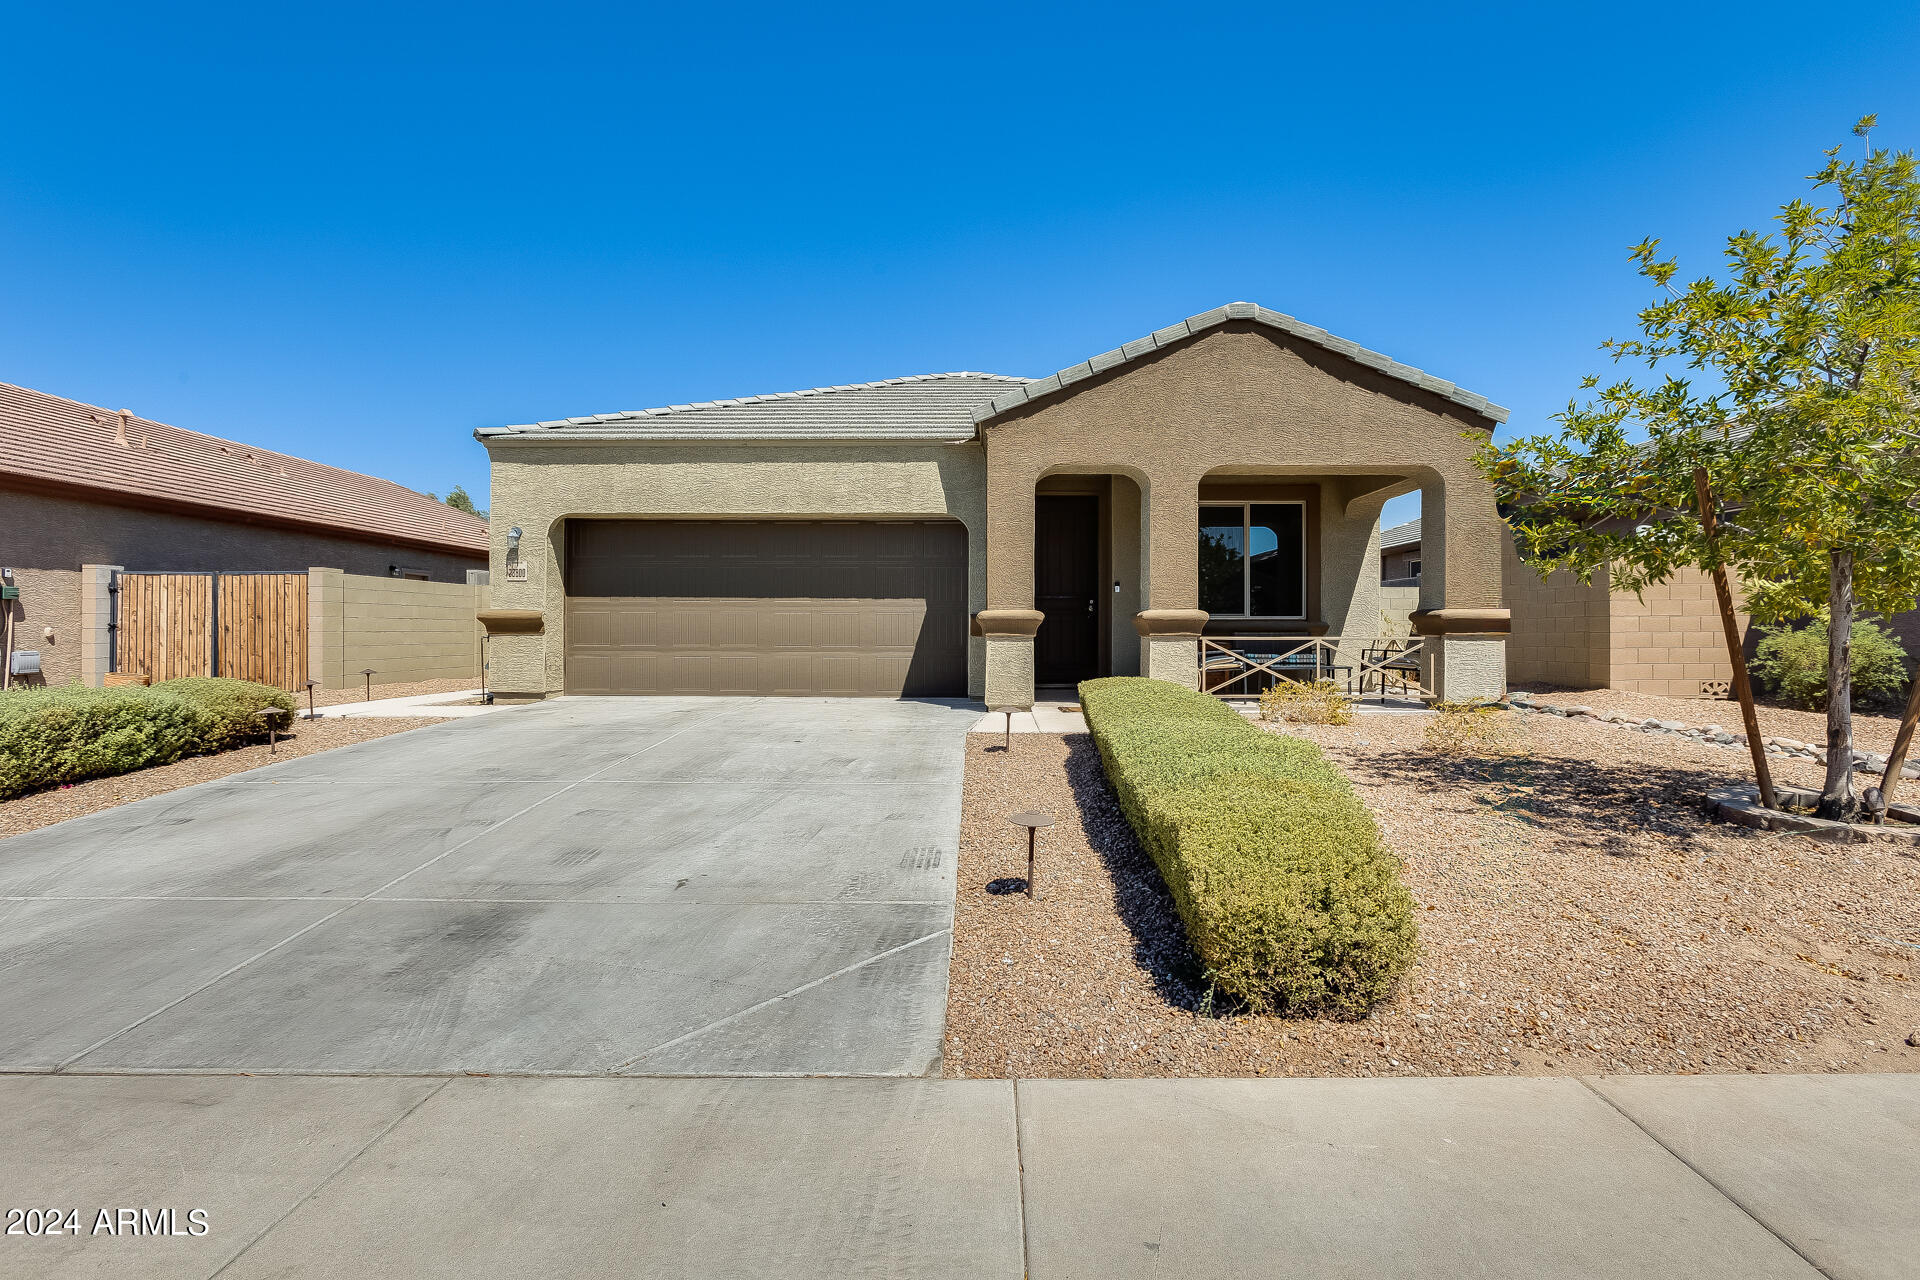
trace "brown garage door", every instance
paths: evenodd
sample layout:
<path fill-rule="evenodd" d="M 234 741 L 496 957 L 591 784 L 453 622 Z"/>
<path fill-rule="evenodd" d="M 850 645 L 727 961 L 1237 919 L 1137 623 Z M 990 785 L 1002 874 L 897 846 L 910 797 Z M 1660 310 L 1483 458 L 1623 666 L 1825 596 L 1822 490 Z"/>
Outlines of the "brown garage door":
<path fill-rule="evenodd" d="M 566 689 L 575 694 L 680 694 L 902 696 L 965 696 L 967 634 L 965 529 L 958 522 L 662 521 L 571 520 L 567 532 Z"/>

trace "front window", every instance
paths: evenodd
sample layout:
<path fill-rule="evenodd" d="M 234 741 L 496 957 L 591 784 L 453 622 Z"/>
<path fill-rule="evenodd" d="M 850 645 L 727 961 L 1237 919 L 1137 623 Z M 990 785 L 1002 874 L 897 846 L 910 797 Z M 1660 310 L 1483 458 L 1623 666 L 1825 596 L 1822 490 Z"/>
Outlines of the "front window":
<path fill-rule="evenodd" d="M 1306 616 L 1304 502 L 1202 505 L 1199 514 L 1199 606 L 1213 616 L 1301 619 Z"/>

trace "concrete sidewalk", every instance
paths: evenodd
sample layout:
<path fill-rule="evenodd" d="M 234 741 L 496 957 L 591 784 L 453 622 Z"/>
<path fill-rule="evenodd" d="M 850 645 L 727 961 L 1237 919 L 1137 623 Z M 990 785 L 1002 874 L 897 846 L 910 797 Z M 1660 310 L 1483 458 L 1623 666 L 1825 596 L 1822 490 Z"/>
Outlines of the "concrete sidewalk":
<path fill-rule="evenodd" d="M 0 1076 L 0 1205 L 77 1210 L 79 1236 L 0 1235 L 0 1273 L 10 1277 L 689 1277 L 1247 1277 L 1911 1277 L 1920 1261 L 1920 1076 L 1041 1081 L 84 1076 Z M 93 1233 L 99 1209 L 171 1209 L 175 1234 Z"/>

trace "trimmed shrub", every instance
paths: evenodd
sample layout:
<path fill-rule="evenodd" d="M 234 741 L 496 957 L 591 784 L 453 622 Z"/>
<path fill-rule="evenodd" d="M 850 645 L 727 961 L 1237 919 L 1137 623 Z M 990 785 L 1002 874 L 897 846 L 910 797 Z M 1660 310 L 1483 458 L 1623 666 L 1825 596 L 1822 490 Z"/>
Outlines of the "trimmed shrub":
<path fill-rule="evenodd" d="M 95 689 L 77 686 L 25 688 L 0 693 L 0 800 L 54 785 L 128 772 L 238 745 L 265 733 L 256 712 L 270 704 L 292 709 L 292 696 L 278 690 L 234 680 L 183 679 L 151 687 L 130 686 Z"/>
<path fill-rule="evenodd" d="M 1826 620 L 1820 619 L 1800 629 L 1768 632 L 1760 642 L 1750 670 L 1767 691 L 1791 703 L 1812 710 L 1824 709 L 1827 699 L 1827 652 L 1829 632 Z M 1856 621 L 1851 632 L 1851 673 L 1854 705 L 1865 706 L 1897 702 L 1907 684 L 1905 649 L 1890 632 L 1870 621 Z"/>
<path fill-rule="evenodd" d="M 1258 1011 L 1361 1017 L 1411 964 L 1416 948 L 1413 902 L 1371 816 L 1342 775 L 1310 741 L 1263 732 L 1211 697 L 1162 681 L 1123 677 L 1088 681 L 1080 686 L 1081 705 L 1123 811 L 1169 887 L 1192 944 L 1217 988 Z"/>
<path fill-rule="evenodd" d="M 236 679 L 211 677 L 185 677 L 163 682 L 154 688 L 186 698 L 210 712 L 217 723 L 208 731 L 203 750 L 222 750 L 245 743 L 264 734 L 265 726 L 258 713 L 272 705 L 286 712 L 281 725 L 289 725 L 296 706 L 295 699 L 286 691 L 260 684 Z"/>

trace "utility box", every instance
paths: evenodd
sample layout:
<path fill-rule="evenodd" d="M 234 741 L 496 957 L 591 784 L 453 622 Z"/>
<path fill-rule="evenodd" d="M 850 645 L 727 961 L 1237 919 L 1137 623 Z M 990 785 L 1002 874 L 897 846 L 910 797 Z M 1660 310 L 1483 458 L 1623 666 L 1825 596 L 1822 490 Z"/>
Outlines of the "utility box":
<path fill-rule="evenodd" d="M 0 585 L 0 600 L 13 600 L 19 598 L 19 587 L 16 585 Z"/>
<path fill-rule="evenodd" d="M 10 659 L 10 671 L 13 676 L 41 674 L 41 656 L 39 651 L 31 650 L 20 650 L 12 653 Z"/>

